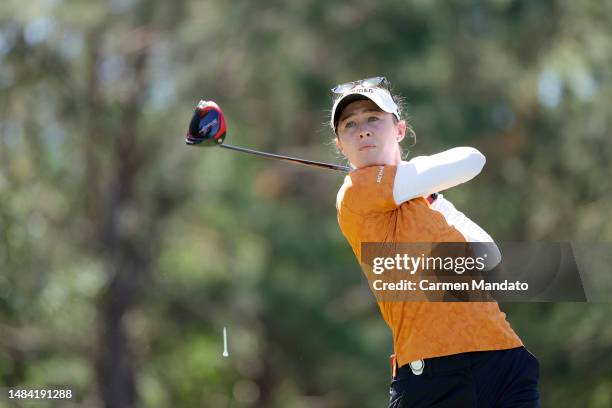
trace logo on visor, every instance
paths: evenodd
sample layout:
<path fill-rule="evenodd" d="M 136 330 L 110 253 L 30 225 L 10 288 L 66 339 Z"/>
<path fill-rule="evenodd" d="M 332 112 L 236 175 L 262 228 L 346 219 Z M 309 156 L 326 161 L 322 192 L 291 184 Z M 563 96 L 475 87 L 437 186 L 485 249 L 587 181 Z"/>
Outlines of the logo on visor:
<path fill-rule="evenodd" d="M 350 93 L 373 93 L 374 91 L 374 89 L 372 88 L 355 88 L 350 91 Z"/>

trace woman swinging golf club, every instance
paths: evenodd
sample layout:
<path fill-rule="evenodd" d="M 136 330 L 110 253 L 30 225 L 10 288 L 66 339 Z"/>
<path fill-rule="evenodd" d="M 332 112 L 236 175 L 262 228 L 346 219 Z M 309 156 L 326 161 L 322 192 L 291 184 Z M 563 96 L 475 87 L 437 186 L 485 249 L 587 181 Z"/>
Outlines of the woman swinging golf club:
<path fill-rule="evenodd" d="M 488 234 L 461 213 L 438 192 L 468 181 L 479 173 L 485 162 L 484 156 L 474 148 L 460 147 L 427 157 L 417 157 L 409 161 L 402 161 L 400 143 L 407 135 L 413 135 L 410 125 L 402 118 L 400 109 L 385 77 L 375 77 L 343 84 L 332 89 L 334 96 L 330 125 L 336 136 L 336 147 L 349 161 L 353 169 L 346 177 L 337 197 L 338 220 L 341 229 L 361 264 L 361 243 L 369 242 L 493 242 Z M 390 407 L 479 407 L 539 407 L 538 379 L 540 363 L 524 347 L 495 302 L 379 302 L 381 313 L 392 331 L 394 346 Z"/>

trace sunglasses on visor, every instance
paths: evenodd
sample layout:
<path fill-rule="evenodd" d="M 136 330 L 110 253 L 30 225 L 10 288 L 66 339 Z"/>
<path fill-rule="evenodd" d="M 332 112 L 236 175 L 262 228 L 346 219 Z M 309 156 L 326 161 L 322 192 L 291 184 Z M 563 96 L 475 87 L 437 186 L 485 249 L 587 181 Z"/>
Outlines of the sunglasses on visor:
<path fill-rule="evenodd" d="M 378 76 L 345 83 L 338 85 L 331 89 L 331 93 L 339 95 L 346 93 L 348 91 L 357 87 L 372 88 L 377 88 L 381 87 L 389 91 L 389 83 L 385 77 Z"/>

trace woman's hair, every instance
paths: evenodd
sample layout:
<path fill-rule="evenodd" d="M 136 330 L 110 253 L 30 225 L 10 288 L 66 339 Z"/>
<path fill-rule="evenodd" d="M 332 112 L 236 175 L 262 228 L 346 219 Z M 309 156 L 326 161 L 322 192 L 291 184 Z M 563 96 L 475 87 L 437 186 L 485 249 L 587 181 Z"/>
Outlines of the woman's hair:
<path fill-rule="evenodd" d="M 410 152 L 408 149 L 416 144 L 416 135 L 412 127 L 411 122 L 408 116 L 407 111 L 407 104 L 404 97 L 398 94 L 394 94 L 390 88 L 390 92 L 393 100 L 398 107 L 398 111 L 400 116 L 400 119 L 405 121 L 406 125 L 406 134 L 404 140 L 408 137 L 411 141 L 407 149 L 404 152 L 400 141 L 400 152 L 403 159 L 407 157 Z M 396 125 L 399 121 L 393 114 L 393 121 Z"/>

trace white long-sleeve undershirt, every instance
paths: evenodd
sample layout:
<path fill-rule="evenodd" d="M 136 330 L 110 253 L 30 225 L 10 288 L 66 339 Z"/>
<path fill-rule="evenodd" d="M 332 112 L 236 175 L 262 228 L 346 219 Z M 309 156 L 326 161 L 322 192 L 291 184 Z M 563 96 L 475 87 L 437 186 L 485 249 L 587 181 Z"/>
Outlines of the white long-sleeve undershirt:
<path fill-rule="evenodd" d="M 495 267 L 501 262 L 502 256 L 498 247 L 490 235 L 477 224 L 455 208 L 453 204 L 444 198 L 442 194 L 438 194 L 435 200 L 430 206 L 433 209 L 440 212 L 445 218 L 448 224 L 455 227 L 465 238 L 467 242 L 477 242 L 482 244 L 473 246 L 474 254 L 475 257 L 480 257 L 484 259 L 485 266 L 484 270 L 489 270 Z"/>
<path fill-rule="evenodd" d="M 445 190 L 468 181 L 480 173 L 486 161 L 485 157 L 476 149 L 469 147 L 457 147 L 434 155 L 416 157 L 407 162 L 402 161 L 398 167 L 394 183 L 393 196 L 397 205 L 409 200 Z"/>

